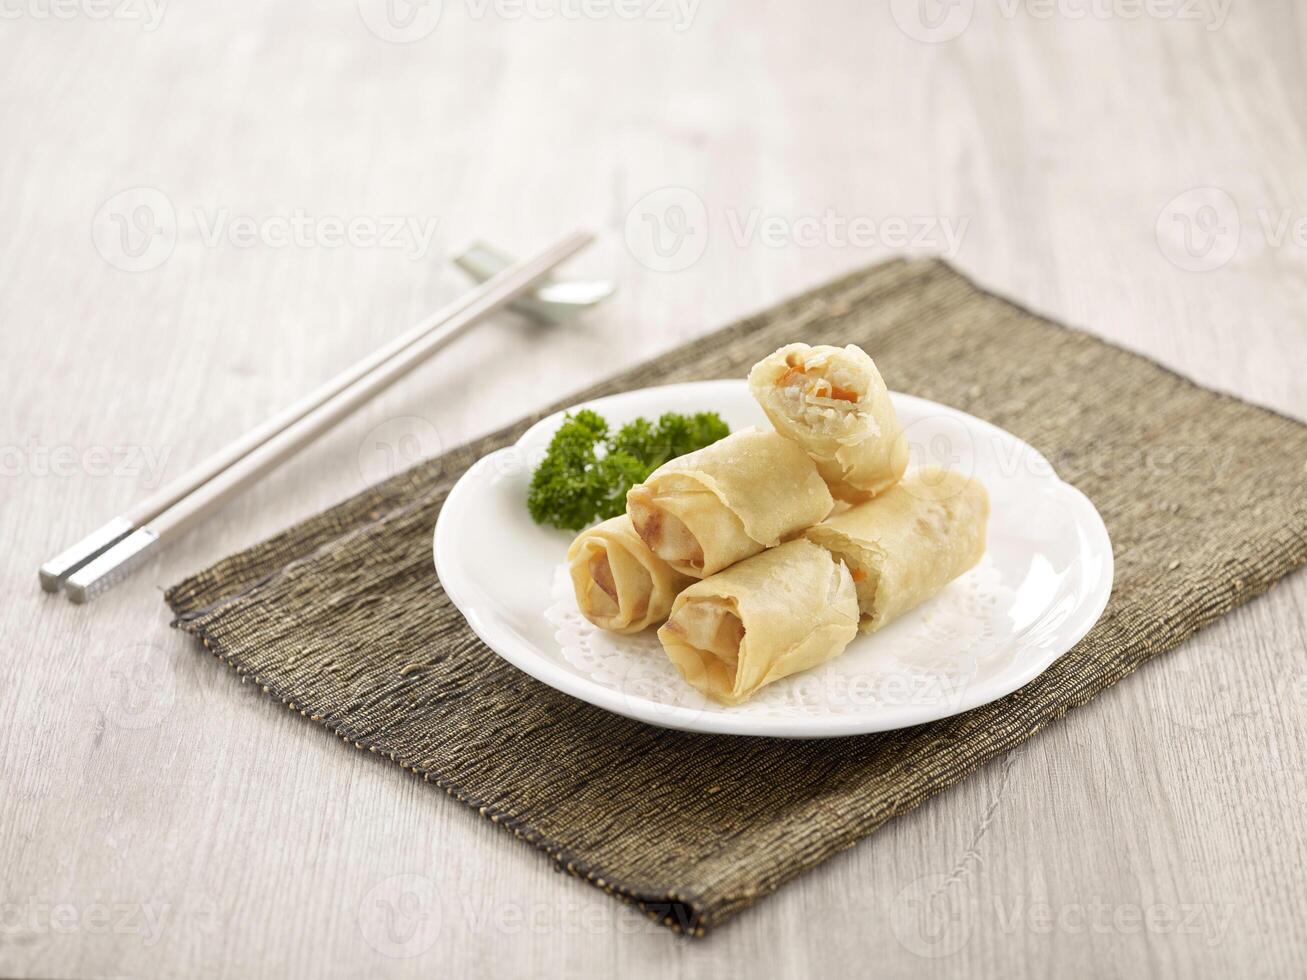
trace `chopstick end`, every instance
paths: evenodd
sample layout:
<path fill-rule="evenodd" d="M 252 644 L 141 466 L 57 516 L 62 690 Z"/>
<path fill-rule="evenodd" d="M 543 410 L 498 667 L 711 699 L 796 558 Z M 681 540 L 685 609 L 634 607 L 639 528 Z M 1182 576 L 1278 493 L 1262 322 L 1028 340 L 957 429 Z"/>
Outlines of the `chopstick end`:
<path fill-rule="evenodd" d="M 116 517 L 89 534 L 61 553 L 43 564 L 39 570 L 39 579 L 42 590 L 56 594 L 66 583 L 69 577 L 135 531 L 135 525 L 125 517 Z"/>
<path fill-rule="evenodd" d="M 146 559 L 159 539 L 157 533 L 148 527 L 135 530 L 67 578 L 64 585 L 64 592 L 69 601 L 75 604 L 84 604 L 125 578 Z"/>

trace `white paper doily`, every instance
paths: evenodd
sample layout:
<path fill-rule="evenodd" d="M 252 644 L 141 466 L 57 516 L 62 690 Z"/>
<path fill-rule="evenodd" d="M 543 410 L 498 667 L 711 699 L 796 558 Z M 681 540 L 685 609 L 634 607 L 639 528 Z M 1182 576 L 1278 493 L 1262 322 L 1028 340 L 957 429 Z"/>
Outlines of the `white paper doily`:
<path fill-rule="evenodd" d="M 555 568 L 550 605 L 543 614 L 553 628 L 559 656 L 575 672 L 619 694 L 683 708 L 751 714 L 816 717 L 867 713 L 894 707 L 958 704 L 975 677 L 991 673 L 1014 648 L 1011 619 L 1001 611 L 1009 606 L 1011 594 L 987 557 L 976 568 L 949 585 L 941 594 L 875 634 L 859 634 L 842 655 L 818 667 L 765 686 L 744 705 L 725 707 L 708 700 L 687 684 L 663 651 L 653 628 L 634 635 L 615 634 L 593 626 L 578 610 L 566 562 Z"/>

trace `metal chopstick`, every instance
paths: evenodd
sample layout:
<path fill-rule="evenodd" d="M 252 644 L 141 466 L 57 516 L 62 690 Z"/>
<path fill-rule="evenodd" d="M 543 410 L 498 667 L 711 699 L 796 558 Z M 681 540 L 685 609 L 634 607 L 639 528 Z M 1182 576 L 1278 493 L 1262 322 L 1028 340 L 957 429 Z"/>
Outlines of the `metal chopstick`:
<path fill-rule="evenodd" d="M 85 602 L 126 575 L 164 541 L 181 534 L 196 521 L 301 448 L 475 324 L 524 295 L 551 270 L 591 242 L 590 234 L 574 232 L 533 258 L 509 268 L 424 321 L 220 451 L 41 567 L 41 587 L 54 592 L 63 586 L 70 601 Z"/>

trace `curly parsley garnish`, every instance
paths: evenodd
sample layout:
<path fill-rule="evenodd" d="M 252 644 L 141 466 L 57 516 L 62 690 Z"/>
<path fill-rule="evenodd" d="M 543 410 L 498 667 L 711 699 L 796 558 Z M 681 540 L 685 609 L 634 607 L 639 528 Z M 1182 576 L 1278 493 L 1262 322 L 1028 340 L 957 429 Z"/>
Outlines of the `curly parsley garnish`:
<path fill-rule="evenodd" d="M 611 518 L 624 512 L 626 492 L 667 461 L 716 442 L 730 433 L 727 425 L 716 413 L 704 412 L 688 416 L 667 412 L 654 423 L 639 417 L 611 434 L 608 423 L 594 411 L 582 410 L 573 415 L 569 413 L 551 441 L 545 457 L 533 474 L 526 503 L 534 521 L 577 532 L 597 520 Z"/>

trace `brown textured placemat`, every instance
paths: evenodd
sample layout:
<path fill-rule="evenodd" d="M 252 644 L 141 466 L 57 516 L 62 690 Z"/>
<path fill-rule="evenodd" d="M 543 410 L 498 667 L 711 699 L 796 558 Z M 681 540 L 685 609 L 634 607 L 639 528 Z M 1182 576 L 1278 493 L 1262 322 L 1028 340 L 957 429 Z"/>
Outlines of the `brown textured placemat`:
<path fill-rule="evenodd" d="M 474 636 L 441 590 L 431 563 L 431 530 L 448 487 L 480 455 L 515 441 L 532 418 L 416 467 L 175 586 L 166 594 L 181 627 L 276 698 L 346 739 L 393 759 L 544 851 L 568 871 L 638 905 L 673 929 L 699 935 L 1016 744 L 1307 561 L 1307 425 L 1199 387 L 1139 356 L 1047 321 L 981 290 L 941 261 L 895 261 L 855 273 L 707 336 L 570 400 L 672 381 L 743 376 L 750 364 L 784 342 L 857 343 L 872 353 L 892 387 L 964 409 L 1031 442 L 1097 504 L 1115 542 L 1116 586 L 1104 616 L 1086 638 L 1038 679 L 1000 702 L 928 726 L 857 738 L 791 741 L 683 734 L 631 722 L 555 692 L 500 660 Z"/>

